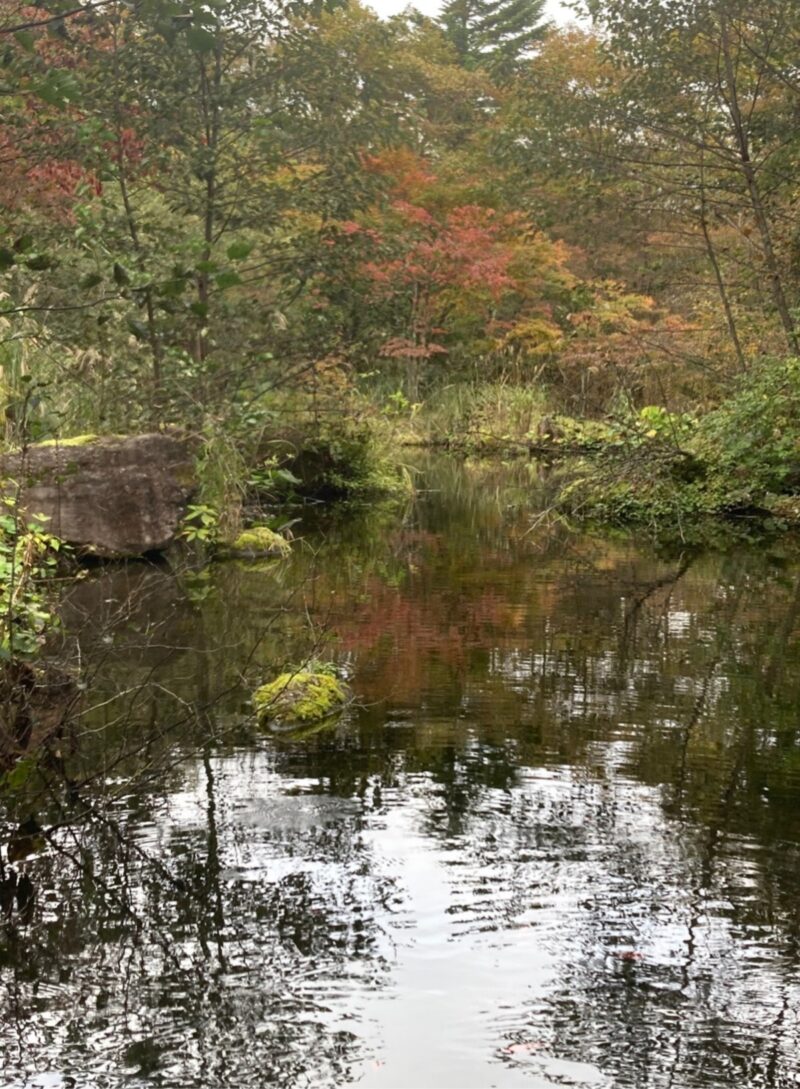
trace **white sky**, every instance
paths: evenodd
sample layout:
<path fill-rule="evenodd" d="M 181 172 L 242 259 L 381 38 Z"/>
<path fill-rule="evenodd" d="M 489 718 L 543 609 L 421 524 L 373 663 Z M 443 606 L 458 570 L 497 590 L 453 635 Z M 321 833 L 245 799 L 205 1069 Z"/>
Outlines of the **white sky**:
<path fill-rule="evenodd" d="M 388 16 L 399 12 L 410 5 L 429 15 L 437 14 L 441 6 L 441 0 L 365 0 L 366 3 L 382 16 Z M 547 0 L 545 7 L 545 13 L 548 18 L 562 25 L 567 23 L 574 19 L 574 14 L 563 7 L 560 0 Z"/>

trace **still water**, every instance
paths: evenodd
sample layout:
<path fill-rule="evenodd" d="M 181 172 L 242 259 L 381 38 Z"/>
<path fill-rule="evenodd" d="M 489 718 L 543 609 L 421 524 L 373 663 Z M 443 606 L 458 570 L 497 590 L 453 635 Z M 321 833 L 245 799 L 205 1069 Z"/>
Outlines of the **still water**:
<path fill-rule="evenodd" d="M 702 554 L 572 531 L 537 516 L 545 484 L 530 467 L 466 466 L 441 459 L 420 466 L 417 497 L 406 508 L 302 520 L 290 562 L 229 563 L 195 571 L 133 565 L 95 570 L 64 601 L 65 646 L 89 679 L 84 716 L 72 735 L 1 804 L 5 829 L 33 816 L 47 833 L 21 849 L 18 836 L 7 845 L 37 889 L 33 916 L 0 929 L 0 1046 L 7 1089 L 322 1087 L 358 1085 L 365 1089 L 615 1087 L 734 1089 L 800 1086 L 800 554 L 791 542 Z M 276 668 L 312 655 L 338 662 L 358 699 L 338 723 L 308 737 L 262 735 L 251 720 L 246 694 Z"/>

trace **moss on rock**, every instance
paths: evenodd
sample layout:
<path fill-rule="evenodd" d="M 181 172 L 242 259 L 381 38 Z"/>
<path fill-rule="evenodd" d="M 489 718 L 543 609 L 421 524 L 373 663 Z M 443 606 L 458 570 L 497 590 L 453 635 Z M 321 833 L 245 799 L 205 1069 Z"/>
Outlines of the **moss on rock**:
<path fill-rule="evenodd" d="M 348 701 L 350 694 L 348 688 L 336 677 L 329 672 L 286 672 L 256 690 L 253 696 L 253 701 L 260 724 L 278 730 L 319 724 L 339 712 Z"/>
<path fill-rule="evenodd" d="M 278 533 L 266 526 L 253 526 L 240 533 L 233 541 L 223 545 L 221 550 L 224 555 L 243 556 L 273 556 L 286 557 L 291 553 L 291 547 L 288 541 Z"/>
<path fill-rule="evenodd" d="M 784 524 L 788 528 L 797 529 L 800 525 L 800 495 L 786 495 L 782 496 L 768 495 L 764 503 L 764 509 L 769 516 Z"/>
<path fill-rule="evenodd" d="M 65 438 L 57 438 L 45 440 L 36 444 L 38 447 L 76 447 L 89 445 L 99 440 L 100 436 L 93 434 L 86 434 Z"/>

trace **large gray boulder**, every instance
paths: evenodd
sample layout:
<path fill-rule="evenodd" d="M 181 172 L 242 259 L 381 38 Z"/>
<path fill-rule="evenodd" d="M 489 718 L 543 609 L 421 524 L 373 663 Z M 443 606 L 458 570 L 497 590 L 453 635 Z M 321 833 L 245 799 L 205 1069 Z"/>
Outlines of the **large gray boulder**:
<path fill-rule="evenodd" d="M 193 458 L 186 438 L 167 432 L 123 437 L 83 437 L 32 445 L 22 453 L 6 455 L 0 461 L 0 470 L 6 495 L 19 490 L 21 506 L 30 514 L 45 514 L 47 530 L 84 553 L 108 558 L 134 556 L 164 549 L 176 538 L 188 504 L 196 488 Z"/>

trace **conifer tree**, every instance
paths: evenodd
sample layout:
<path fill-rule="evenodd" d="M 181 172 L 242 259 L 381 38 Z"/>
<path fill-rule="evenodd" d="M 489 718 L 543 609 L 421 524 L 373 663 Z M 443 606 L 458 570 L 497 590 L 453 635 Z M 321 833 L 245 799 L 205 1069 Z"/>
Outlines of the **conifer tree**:
<path fill-rule="evenodd" d="M 447 0 L 443 7 L 440 22 L 448 38 L 454 46 L 464 67 L 489 67 L 496 76 L 507 76 L 518 62 L 547 31 L 547 24 L 543 22 L 544 0 Z"/>

